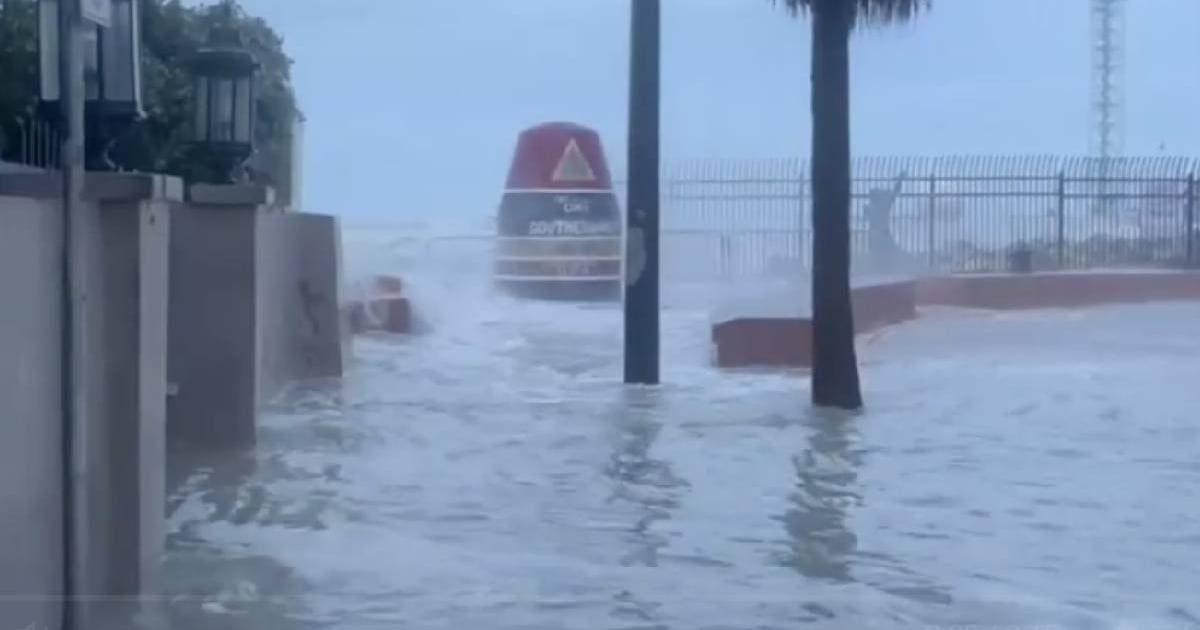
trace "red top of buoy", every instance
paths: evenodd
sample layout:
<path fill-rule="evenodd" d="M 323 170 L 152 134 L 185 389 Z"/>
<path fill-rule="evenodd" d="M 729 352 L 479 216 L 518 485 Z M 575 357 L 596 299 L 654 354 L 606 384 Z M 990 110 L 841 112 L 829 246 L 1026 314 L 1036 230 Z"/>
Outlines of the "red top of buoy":
<path fill-rule="evenodd" d="M 598 133 L 581 125 L 565 122 L 544 123 L 525 130 L 519 136 L 516 150 L 510 169 L 506 186 L 509 191 L 530 190 L 586 190 L 607 191 L 612 189 L 611 177 Z"/>

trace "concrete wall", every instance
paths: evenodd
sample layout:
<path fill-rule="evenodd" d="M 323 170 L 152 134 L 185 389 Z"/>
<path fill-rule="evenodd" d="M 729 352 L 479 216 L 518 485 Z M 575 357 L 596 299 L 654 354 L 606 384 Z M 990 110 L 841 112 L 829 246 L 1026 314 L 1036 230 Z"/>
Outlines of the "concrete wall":
<path fill-rule="evenodd" d="M 856 334 L 916 318 L 919 306 L 948 306 L 997 310 L 1086 307 L 1108 304 L 1200 300 L 1200 272 L 1161 270 L 1142 270 L 1122 272 L 1066 272 L 999 274 L 964 274 L 861 286 L 852 289 Z M 719 367 L 806 367 L 811 365 L 812 320 L 806 316 L 787 317 L 738 317 L 716 323 L 711 329 Z"/>
<path fill-rule="evenodd" d="M 61 310 L 61 217 L 54 207 L 29 198 L 0 197 L 0 326 L 0 449 L 0 628 L 58 627 L 59 607 L 51 598 L 62 592 L 62 528 L 61 339 L 60 332 Z"/>
<path fill-rule="evenodd" d="M 0 174 L 7 173 L 38 173 L 43 172 L 43 169 L 36 167 L 23 164 L 0 160 Z"/>
<path fill-rule="evenodd" d="M 341 375 L 348 350 L 348 328 L 340 319 L 341 263 L 339 226 L 333 217 L 275 211 L 269 190 L 251 187 L 194 186 L 189 203 L 176 208 L 172 225 L 169 376 L 176 389 L 169 402 L 169 425 L 172 442 L 184 447 L 206 450 L 244 449 L 254 445 L 259 403 L 275 395 L 288 381 Z"/>
<path fill-rule="evenodd" d="M 258 245 L 260 278 L 258 295 L 261 362 L 259 376 L 260 394 L 264 399 L 273 396 L 288 381 L 341 376 L 348 356 L 349 327 L 341 303 L 341 267 L 340 228 L 336 218 L 323 215 L 288 213 L 262 213 L 259 222 Z"/>
<path fill-rule="evenodd" d="M 1096 271 L 1010 274 L 968 274 L 922 279 L 919 294 L 922 304 L 992 309 L 1017 309 L 1091 306 L 1107 304 L 1163 301 L 1200 300 L 1200 273 L 1188 271 L 1156 270 L 1107 272 Z"/>
<path fill-rule="evenodd" d="M 176 181 L 154 176 L 89 176 L 82 213 L 86 246 L 86 377 L 87 513 L 83 516 L 89 544 L 80 554 L 85 560 L 89 614 L 98 619 L 136 602 L 126 596 L 152 594 L 157 590 L 163 540 L 165 449 L 165 394 L 168 202 L 182 190 Z M 61 219 L 55 175 L 0 175 L 0 195 L 20 194 L 21 200 L 1 197 L 0 218 L 2 222 L 0 288 L 5 298 L 0 334 L 6 352 L 0 354 L 0 373 L 8 374 L 0 388 L 0 466 L 19 466 L 0 477 L 4 509 L 0 529 L 0 588 L 31 599 L 25 607 L 15 599 L 0 600 L 0 627 L 24 627 L 35 621 L 53 629 L 60 611 L 53 598 L 62 586 L 63 451 L 61 441 Z M 41 620 L 28 618 L 35 607 Z"/>
<path fill-rule="evenodd" d="M 179 205 L 173 211 L 171 231 L 169 360 L 169 378 L 175 389 L 168 401 L 169 432 L 172 443 L 212 448 L 254 444 L 254 419 L 258 407 L 257 388 L 257 270 L 255 254 L 257 211 L 254 205 Z"/>
<path fill-rule="evenodd" d="M 89 454 L 85 519 L 87 546 L 81 552 L 86 568 L 89 627 L 106 627 L 103 620 L 124 619 L 142 596 L 157 594 L 164 539 L 168 373 L 180 388 L 172 409 L 172 426 L 185 419 L 194 433 L 212 432 L 228 409 L 246 409 L 243 431 L 252 435 L 257 402 L 290 380 L 341 375 L 348 337 L 340 304 L 341 259 L 338 224 L 332 217 L 266 212 L 254 204 L 240 209 L 225 203 L 183 206 L 180 182 L 156 175 L 89 175 L 82 212 L 86 267 L 86 447 Z M 59 627 L 63 581 L 64 462 L 62 436 L 62 220 L 56 175 L 41 173 L 0 173 L 0 460 L 0 628 Z"/>
<path fill-rule="evenodd" d="M 813 339 L 812 319 L 809 315 L 787 317 L 737 317 L 714 324 L 712 330 L 716 365 L 726 368 L 755 367 L 808 367 L 812 365 Z M 888 282 L 880 282 L 853 287 L 851 293 L 855 333 L 862 334 L 888 325 L 913 320 L 917 315 L 917 280 L 900 280 Z"/>

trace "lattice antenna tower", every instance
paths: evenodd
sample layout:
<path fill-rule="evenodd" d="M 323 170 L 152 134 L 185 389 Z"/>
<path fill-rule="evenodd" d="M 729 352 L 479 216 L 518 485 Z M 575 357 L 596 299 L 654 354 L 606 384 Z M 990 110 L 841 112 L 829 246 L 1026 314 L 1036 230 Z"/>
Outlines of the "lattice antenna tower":
<path fill-rule="evenodd" d="M 1125 0 L 1091 0 L 1092 36 L 1092 91 L 1091 100 L 1092 124 L 1091 153 L 1103 158 L 1119 157 L 1122 153 L 1124 136 L 1123 120 L 1124 98 Z"/>

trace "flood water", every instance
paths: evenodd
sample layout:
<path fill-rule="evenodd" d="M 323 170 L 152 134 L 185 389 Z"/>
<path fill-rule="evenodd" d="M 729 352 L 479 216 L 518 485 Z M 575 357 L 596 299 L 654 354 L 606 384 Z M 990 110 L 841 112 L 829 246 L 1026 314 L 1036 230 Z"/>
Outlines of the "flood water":
<path fill-rule="evenodd" d="M 353 373 L 343 381 L 301 384 L 276 401 L 263 421 L 258 452 L 208 463 L 173 493 L 167 572 L 171 619 L 180 628 L 509 629 L 649 630 L 954 627 L 1025 628 L 1200 628 L 1200 519 L 1200 397 L 1200 303 L 1000 314 L 945 310 L 861 340 L 868 412 L 853 418 L 813 413 L 802 373 L 724 373 L 709 367 L 708 308 L 676 306 L 664 312 L 664 383 L 658 390 L 620 385 L 620 314 L 616 307 L 517 302 L 454 286 L 429 299 L 430 330 L 412 338 L 379 337 L 358 339 Z"/>

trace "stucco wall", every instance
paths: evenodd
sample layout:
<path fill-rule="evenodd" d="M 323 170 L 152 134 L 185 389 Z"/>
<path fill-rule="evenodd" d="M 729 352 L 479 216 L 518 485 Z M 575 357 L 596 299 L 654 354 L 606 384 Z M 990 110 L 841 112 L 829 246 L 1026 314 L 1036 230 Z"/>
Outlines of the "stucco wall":
<path fill-rule="evenodd" d="M 91 176 L 84 191 L 90 200 L 81 209 L 86 267 L 85 418 L 87 432 L 82 436 L 88 452 L 86 515 L 79 515 L 87 533 L 87 546 L 77 551 L 88 569 L 85 577 L 88 614 L 98 619 L 133 602 L 127 596 L 155 593 L 163 544 L 167 249 L 168 215 L 161 178 L 145 176 Z M 57 627 L 63 573 L 62 314 L 61 221 L 56 178 L 51 175 L 0 175 L 0 196 L 0 217 L 0 348 L 0 525 L 0 627 Z"/>
<path fill-rule="evenodd" d="M 222 450 L 250 448 L 256 438 L 256 418 L 261 402 L 273 397 L 290 380 L 341 376 L 348 329 L 340 320 L 340 234 L 334 217 L 281 212 L 264 203 L 269 197 L 254 190 L 231 187 L 193 188 L 193 202 L 177 206 L 172 220 L 169 375 L 176 389 L 168 404 L 172 442 L 185 449 Z"/>
<path fill-rule="evenodd" d="M 273 395 L 288 380 L 342 375 L 345 332 L 341 320 L 339 225 L 332 217 L 248 210 L 241 212 L 181 205 L 177 181 L 151 176 L 108 175 L 88 178 L 82 215 L 86 244 L 86 443 L 89 456 L 85 549 L 88 614 L 95 620 L 120 618 L 137 596 L 157 592 L 164 533 L 168 372 L 179 382 L 180 394 L 204 402 L 193 416 L 201 430 L 211 426 L 231 400 L 244 399 L 253 413 L 257 397 Z M 0 444 L 0 628 L 58 627 L 63 580 L 62 305 L 62 220 L 55 176 L 41 174 L 0 174 Z M 192 351 L 169 356 L 168 335 L 191 342 Z M 241 391 L 225 389 L 231 383 L 213 377 L 240 373 Z"/>
<path fill-rule="evenodd" d="M 61 219 L 55 205 L 27 198 L 0 197 L 0 368 L 0 598 L 0 628 L 58 627 L 59 607 L 51 598 L 62 591 L 61 359 L 60 250 Z"/>
<path fill-rule="evenodd" d="M 254 206 L 187 205 L 179 203 L 173 211 L 171 228 L 169 376 L 176 389 L 168 400 L 171 442 L 208 449 L 254 444 L 254 419 L 257 409 L 257 318 L 256 213 Z"/>
<path fill-rule="evenodd" d="M 263 398 L 274 396 L 285 383 L 296 380 L 340 376 L 343 372 L 346 350 L 344 313 L 339 307 L 341 296 L 341 267 L 340 230 L 336 218 L 324 215 L 273 212 L 260 215 L 258 238 L 260 353 L 259 390 Z"/>

